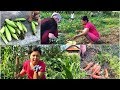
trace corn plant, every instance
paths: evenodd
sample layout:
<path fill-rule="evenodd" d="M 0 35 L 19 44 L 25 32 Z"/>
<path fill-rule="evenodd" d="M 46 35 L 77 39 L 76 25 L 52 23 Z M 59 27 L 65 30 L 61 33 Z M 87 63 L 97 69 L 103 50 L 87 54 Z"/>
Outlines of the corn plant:
<path fill-rule="evenodd" d="M 80 58 L 79 54 L 68 54 L 65 50 L 61 50 L 61 45 L 57 45 L 58 44 L 54 45 L 38 45 L 41 46 L 42 54 L 40 58 L 42 60 L 46 63 L 46 72 L 45 72 L 47 79 L 83 79 L 87 77 L 87 76 L 86 72 L 81 69 L 80 68 Z M 32 48 L 34 46 L 23 46 L 25 47 L 19 46 L 1 46 L 1 62 L 0 66 L 1 72 L 1 78 L 4 79 L 14 79 L 14 75 L 15 73 L 19 73 L 21 71 L 23 62 L 28 59 L 29 59 L 29 55 L 27 54 L 28 50 Z M 120 78 L 120 70 L 119 65 L 120 67 L 120 62 L 118 54 L 118 50 L 120 50 L 115 46 L 117 48 L 114 48 L 114 46 L 108 47 L 110 46 L 102 46 L 103 51 L 101 52 L 103 53 L 98 53 L 95 58 L 96 61 L 100 63 L 100 65 L 104 65 L 104 63 L 107 63 L 108 65 L 108 70 L 110 78 L 114 78 L 116 79 Z M 25 77 L 27 76 L 20 78 L 22 79 L 28 79 Z M 114 51 L 115 49 L 115 53 Z M 17 61 L 17 65 L 16 63 Z"/>

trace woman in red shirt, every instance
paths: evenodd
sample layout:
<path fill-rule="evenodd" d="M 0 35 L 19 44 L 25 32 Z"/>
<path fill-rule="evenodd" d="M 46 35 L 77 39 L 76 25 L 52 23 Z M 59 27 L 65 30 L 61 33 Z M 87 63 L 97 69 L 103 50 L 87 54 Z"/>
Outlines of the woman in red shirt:
<path fill-rule="evenodd" d="M 21 71 L 17 76 L 17 77 L 21 77 L 25 75 L 25 73 L 28 77 L 28 79 L 46 79 L 45 74 L 46 65 L 43 61 L 39 59 L 41 54 L 41 51 L 39 47 L 33 47 L 35 48 L 31 48 L 33 49 L 29 51 L 30 57 L 31 58 L 27 60 L 23 63 L 23 67 Z"/>
<path fill-rule="evenodd" d="M 98 31 L 94 25 L 93 23 L 92 25 L 91 21 L 90 23 L 87 16 L 83 16 L 82 19 L 82 21 L 81 21 L 84 27 L 84 30 L 81 30 L 82 33 L 79 34 L 74 37 L 74 39 L 75 39 L 81 36 L 85 36 L 89 41 L 91 43 L 87 44 L 90 45 L 94 43 L 98 42 L 99 38 L 100 40 L 100 35 Z"/>

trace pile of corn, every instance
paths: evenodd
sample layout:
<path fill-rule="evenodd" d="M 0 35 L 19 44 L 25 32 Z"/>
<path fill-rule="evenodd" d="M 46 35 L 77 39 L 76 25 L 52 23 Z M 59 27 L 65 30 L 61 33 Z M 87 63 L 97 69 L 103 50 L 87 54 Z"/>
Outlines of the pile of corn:
<path fill-rule="evenodd" d="M 24 18 L 15 18 L 14 20 L 6 19 L 5 20 L 5 21 L 2 27 L 1 28 L 0 32 L 0 36 L 5 43 L 6 44 L 8 44 L 8 42 L 12 41 L 12 37 L 13 38 L 17 40 L 19 40 L 20 37 L 24 35 L 27 31 L 27 29 L 26 27 L 22 22 L 27 20 Z M 34 36 L 37 32 L 36 27 L 38 24 L 36 21 L 31 21 L 31 28 Z"/>

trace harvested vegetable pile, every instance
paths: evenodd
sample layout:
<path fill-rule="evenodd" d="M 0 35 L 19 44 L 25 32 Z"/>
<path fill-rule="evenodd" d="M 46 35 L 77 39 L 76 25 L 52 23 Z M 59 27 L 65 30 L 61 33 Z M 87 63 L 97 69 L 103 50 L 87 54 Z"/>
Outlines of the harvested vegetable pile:
<path fill-rule="evenodd" d="M 13 38 L 17 40 L 22 39 L 24 39 L 24 36 L 27 31 L 27 29 L 25 25 L 22 23 L 27 20 L 24 18 L 15 18 L 14 20 L 6 19 L 5 20 L 5 21 L 0 31 L 0 35 L 3 40 L 5 43 L 6 44 L 8 44 L 8 42 L 12 41 Z M 37 31 L 36 30 L 36 25 L 37 25 L 39 24 L 35 21 L 33 21 L 32 20 L 31 25 L 32 31 L 34 36 L 35 35 Z"/>
<path fill-rule="evenodd" d="M 80 67 L 82 71 L 84 71 L 86 73 L 86 77 L 84 78 L 88 79 L 92 78 L 97 79 L 105 79 L 109 78 L 116 79 L 120 78 L 120 72 L 119 68 L 120 64 L 119 57 L 117 54 L 117 53 L 114 52 L 119 51 L 119 46 L 115 45 L 109 46 L 109 47 L 105 45 L 102 45 L 100 50 L 100 48 L 87 48 L 86 52 L 85 52 L 84 56 L 81 57 Z M 105 48 L 103 48 L 103 47 L 107 47 Z M 111 52 L 112 50 L 112 54 Z M 114 47 L 116 48 L 113 48 Z"/>
<path fill-rule="evenodd" d="M 0 41 L 1 39 L 0 45 L 7 45 L 5 44 L 10 45 L 29 45 L 30 43 L 33 44 L 37 44 L 35 43 L 39 41 L 40 43 L 40 25 L 38 25 L 38 23 L 34 18 L 30 23 L 29 18 L 31 11 L 1 11 L 1 20 L 0 35 Z"/>

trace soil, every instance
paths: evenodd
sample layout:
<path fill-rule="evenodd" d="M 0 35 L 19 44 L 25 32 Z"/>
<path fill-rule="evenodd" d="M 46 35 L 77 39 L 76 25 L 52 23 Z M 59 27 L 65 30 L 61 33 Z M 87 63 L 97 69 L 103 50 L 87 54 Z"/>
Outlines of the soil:
<path fill-rule="evenodd" d="M 101 35 L 101 40 L 97 43 L 95 44 L 119 44 L 119 28 L 111 28 L 111 33 L 107 35 Z M 78 44 L 88 44 L 90 42 L 85 38 L 87 37 L 82 36 L 82 37 L 75 40 L 77 43 Z"/>
<path fill-rule="evenodd" d="M 80 66 L 81 69 L 85 68 L 88 63 L 91 62 L 98 63 L 95 59 L 96 55 L 101 52 L 99 49 L 92 48 L 88 48 L 85 54 L 85 56 L 80 59 L 80 63 L 81 61 Z M 108 62 L 104 62 L 101 66 L 102 71 L 105 67 L 106 68 L 108 69 L 109 77 L 111 80 L 113 78 L 114 80 L 115 76 L 115 75 L 109 66 L 109 63 Z M 85 78 L 86 79 L 91 79 L 91 77 L 87 75 Z M 89 73 L 89 71 L 85 71 L 87 72 L 88 75 Z"/>

